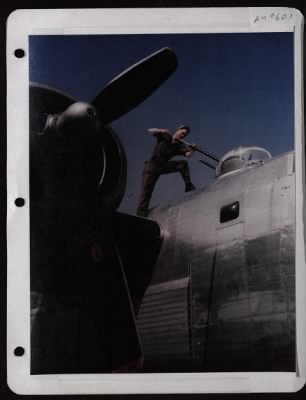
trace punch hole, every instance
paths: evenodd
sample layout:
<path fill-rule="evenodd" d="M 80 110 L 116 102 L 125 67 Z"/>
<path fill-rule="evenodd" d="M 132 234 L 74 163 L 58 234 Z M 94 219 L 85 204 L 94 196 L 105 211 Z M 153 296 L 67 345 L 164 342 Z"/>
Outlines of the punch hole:
<path fill-rule="evenodd" d="M 25 203 L 25 200 L 22 198 L 16 198 L 15 201 L 15 205 L 18 207 L 23 207 Z"/>
<path fill-rule="evenodd" d="M 25 349 L 23 347 L 19 346 L 15 348 L 14 351 L 14 355 L 19 357 L 24 355 L 25 351 Z"/>
<path fill-rule="evenodd" d="M 25 55 L 25 51 L 22 49 L 16 49 L 14 53 L 15 57 L 18 58 L 23 58 Z"/>

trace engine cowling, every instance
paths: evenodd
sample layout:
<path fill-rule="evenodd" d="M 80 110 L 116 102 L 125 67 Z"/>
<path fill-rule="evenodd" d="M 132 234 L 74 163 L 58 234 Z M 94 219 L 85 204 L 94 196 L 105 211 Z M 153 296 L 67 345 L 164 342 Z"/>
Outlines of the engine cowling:
<path fill-rule="evenodd" d="M 110 126 L 103 126 L 99 113 L 92 104 L 81 102 L 71 104 L 63 113 L 48 115 L 44 129 L 39 133 L 33 129 L 31 133 L 31 152 L 30 156 L 31 176 L 31 201 L 36 207 L 60 211 L 66 215 L 79 214 L 81 209 L 84 214 L 92 213 L 102 215 L 108 215 L 116 210 L 122 199 L 125 191 L 127 166 L 125 152 L 119 139 Z"/>

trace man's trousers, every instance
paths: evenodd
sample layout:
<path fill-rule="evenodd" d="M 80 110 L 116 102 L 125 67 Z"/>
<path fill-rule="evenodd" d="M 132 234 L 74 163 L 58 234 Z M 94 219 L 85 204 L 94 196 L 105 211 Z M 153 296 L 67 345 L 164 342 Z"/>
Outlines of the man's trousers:
<path fill-rule="evenodd" d="M 160 175 L 168 174 L 177 172 L 180 173 L 183 179 L 186 186 L 191 184 L 188 162 L 184 160 L 177 160 L 172 161 L 168 161 L 161 166 L 156 166 L 148 160 L 145 164 L 145 167 L 143 172 L 142 187 L 139 201 L 137 211 L 137 215 L 145 216 L 147 214 L 149 205 L 154 188 L 157 181 Z"/>

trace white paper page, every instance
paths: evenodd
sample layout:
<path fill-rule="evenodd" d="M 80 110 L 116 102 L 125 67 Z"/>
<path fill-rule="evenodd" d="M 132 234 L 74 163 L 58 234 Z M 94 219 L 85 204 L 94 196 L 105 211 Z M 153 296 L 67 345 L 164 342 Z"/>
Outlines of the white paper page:
<path fill-rule="evenodd" d="M 303 126 L 302 43 L 303 18 L 297 10 L 286 8 L 180 9 L 130 9 L 18 10 L 9 16 L 7 47 L 8 159 L 7 163 L 8 309 L 7 355 L 8 385 L 18 394 L 217 393 L 290 392 L 299 390 L 305 383 L 304 136 Z M 188 157 L 182 143 L 170 142 L 171 154 L 160 148 L 151 156 L 157 138 L 162 143 L 183 124 L 191 128 L 184 140 L 197 146 Z M 147 217 L 136 215 L 141 188 L 148 199 L 153 178 L 155 185 Z M 179 152 L 182 164 L 165 164 Z M 190 178 L 196 189 L 185 193 L 184 182 L 187 190 Z M 161 133 L 145 132 L 152 127 L 167 130 Z M 143 163 L 149 161 L 143 175 Z"/>

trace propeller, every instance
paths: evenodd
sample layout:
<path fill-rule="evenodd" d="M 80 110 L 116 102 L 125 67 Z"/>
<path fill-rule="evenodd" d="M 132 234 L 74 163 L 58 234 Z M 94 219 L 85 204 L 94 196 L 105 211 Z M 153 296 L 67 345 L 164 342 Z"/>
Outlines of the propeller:
<path fill-rule="evenodd" d="M 154 92 L 176 69 L 177 65 L 177 59 L 175 53 L 169 48 L 163 48 L 138 62 L 124 71 L 112 80 L 108 84 L 95 98 L 92 103 L 101 113 L 101 117 L 103 124 L 108 123 L 120 117 L 134 108 L 138 105 Z"/>
<path fill-rule="evenodd" d="M 90 305 L 90 313 L 82 320 L 78 317 L 78 326 L 86 333 L 88 319 L 96 327 L 91 337 L 106 344 L 110 350 L 103 347 L 95 362 L 102 368 L 120 370 L 120 365 L 126 365 L 132 360 L 141 359 L 142 352 L 123 264 L 112 228 L 113 217 L 123 197 L 126 183 L 126 161 L 123 147 L 110 126 L 104 126 L 131 110 L 153 93 L 176 69 L 177 61 L 174 51 L 164 48 L 135 64 L 113 79 L 96 97 L 91 104 L 77 101 L 62 93 L 46 87 L 31 86 L 30 93 L 31 125 L 30 165 L 31 231 L 31 290 L 44 293 L 49 304 L 65 286 L 65 293 L 71 293 L 72 303 L 64 301 L 64 307 L 75 314 L 75 309 L 81 309 L 81 317 Z M 31 368 L 39 373 L 57 373 L 74 370 L 73 360 L 77 359 L 80 364 L 79 373 L 89 367 L 87 360 L 83 366 L 81 357 L 88 352 L 87 342 L 79 340 L 72 321 L 64 325 L 57 319 L 48 315 L 48 310 L 46 314 L 50 319 L 52 327 L 58 330 L 64 326 L 60 343 L 56 343 L 53 336 L 48 335 L 43 313 L 39 313 L 32 326 L 32 359 Z M 93 255 L 89 256 L 86 244 L 76 253 L 76 242 L 85 237 L 88 227 L 94 232 L 99 231 L 98 249 L 102 250 L 101 260 L 93 261 Z M 80 304 L 75 305 L 74 300 L 77 296 L 75 282 L 81 282 L 85 275 L 87 281 L 99 290 L 99 285 L 109 287 L 108 291 L 96 290 L 93 295 L 80 297 Z M 55 356 L 46 359 L 42 346 L 37 346 L 37 341 L 42 340 Z M 64 345 L 72 341 L 74 350 L 68 354 Z M 61 364 L 53 365 L 53 358 L 61 359 Z M 94 269 L 83 274 L 87 265 Z M 60 308 L 63 300 L 60 295 L 57 300 Z M 40 332 L 37 339 L 33 340 L 36 332 Z M 74 332 L 74 343 L 69 332 Z M 54 259 L 60 267 L 54 268 Z M 101 306 L 107 313 L 101 315 Z M 114 310 L 108 314 L 109 306 Z M 92 246 L 96 244 L 91 238 Z M 82 291 L 89 290 L 89 286 Z"/>
<path fill-rule="evenodd" d="M 99 111 L 99 120 L 105 125 L 120 117 L 134 108 L 147 98 L 166 81 L 176 69 L 177 65 L 177 59 L 175 53 L 169 48 L 163 48 L 136 63 L 128 68 L 108 83 L 94 99 L 91 104 Z M 82 107 L 72 106 L 79 101 L 66 94 L 46 86 L 30 83 L 31 117 L 31 130 L 39 132 L 43 129 L 46 115 L 62 113 L 62 120 L 77 118 L 79 121 L 84 115 L 87 120 L 88 118 L 87 112 L 90 106 L 89 102 Z M 94 111 L 91 116 L 96 118 Z"/>
<path fill-rule="evenodd" d="M 34 182 L 44 180 L 46 197 L 55 204 L 55 200 L 59 199 L 61 204 L 66 204 L 72 210 L 72 199 L 75 199 L 75 207 L 79 205 L 83 193 L 82 204 L 94 198 L 99 191 L 100 208 L 107 211 L 116 209 L 122 199 L 126 182 L 126 162 L 124 149 L 114 133 L 107 124 L 123 115 L 138 105 L 154 92 L 175 70 L 177 66 L 177 59 L 175 54 L 170 48 L 163 48 L 138 62 L 121 73 L 106 85 L 91 103 L 77 101 L 63 93 L 44 86 L 30 85 L 31 119 L 31 166 L 41 178 L 37 177 Z M 62 198 L 71 199 L 66 202 L 60 200 L 58 196 L 59 182 L 62 182 Z M 45 164 L 47 180 L 43 177 L 42 168 Z M 102 198 L 106 201 L 101 205 Z"/>

